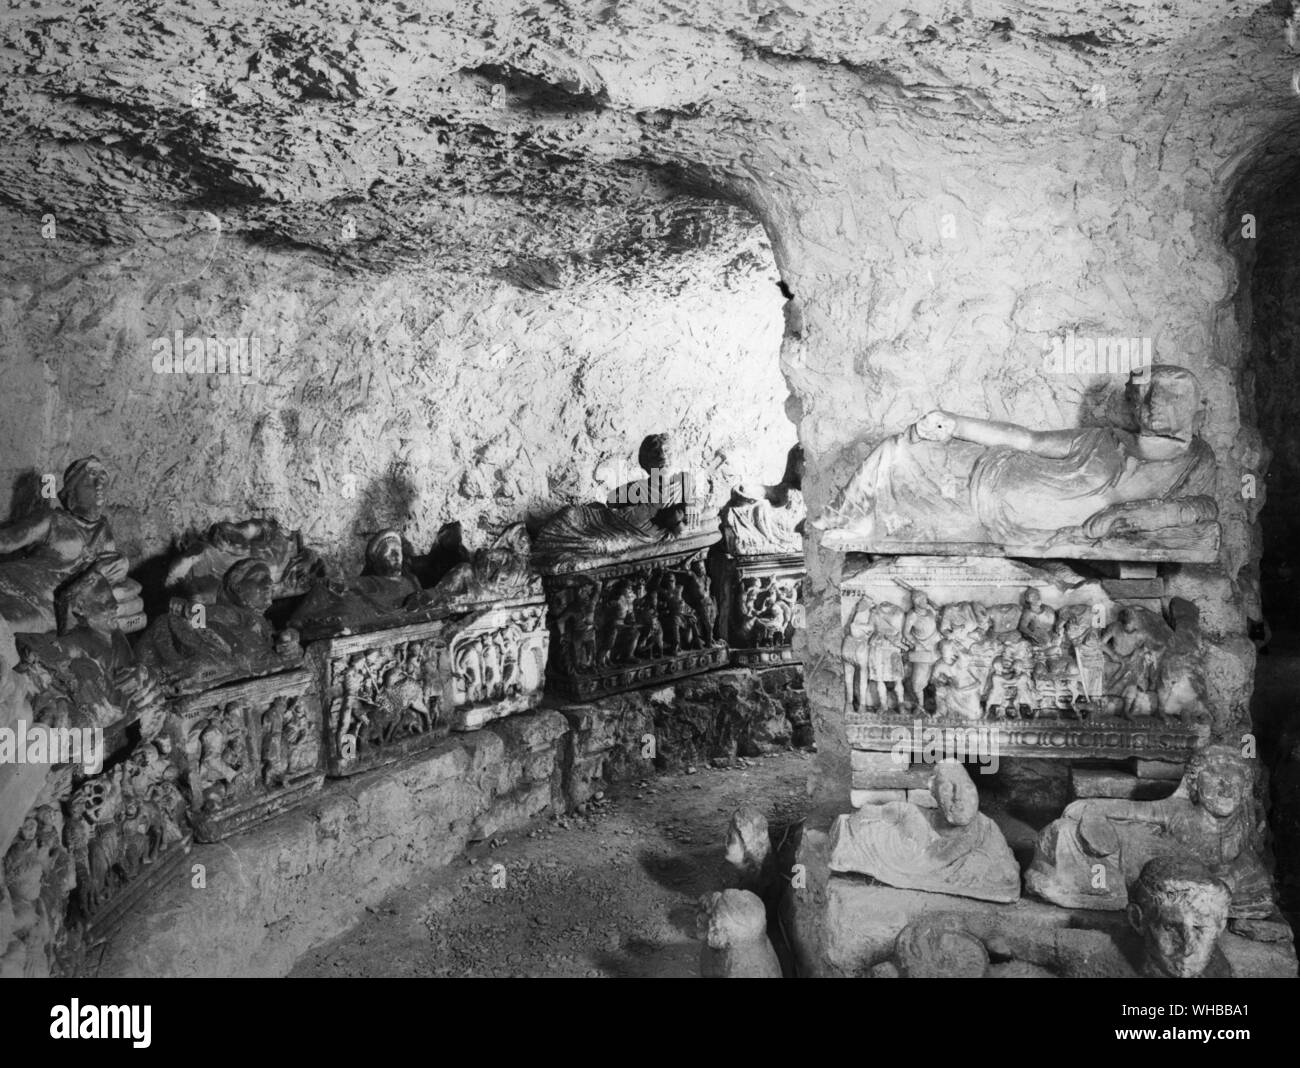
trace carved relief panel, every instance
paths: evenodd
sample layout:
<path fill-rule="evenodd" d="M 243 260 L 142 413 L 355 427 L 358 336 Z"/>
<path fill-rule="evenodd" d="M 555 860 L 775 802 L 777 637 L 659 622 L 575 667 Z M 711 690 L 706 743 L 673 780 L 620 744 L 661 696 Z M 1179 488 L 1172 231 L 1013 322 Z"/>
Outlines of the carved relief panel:
<path fill-rule="evenodd" d="M 188 765 L 187 785 L 190 794 L 196 839 L 209 842 L 219 840 L 287 810 L 320 787 L 323 777 L 321 766 L 321 717 L 316 677 L 310 670 L 298 670 L 221 687 L 176 701 L 175 717 L 183 736 Z"/>
<path fill-rule="evenodd" d="M 717 629 L 718 611 L 705 565 L 706 550 L 698 549 L 547 576 L 544 581 L 550 614 L 552 639 L 548 673 L 549 684 L 556 694 L 579 701 L 678 678 L 725 665 L 728 651 Z"/>
<path fill-rule="evenodd" d="M 434 621 L 327 639 L 313 644 L 308 651 L 320 670 L 322 703 L 324 708 L 326 765 L 329 776 L 346 776 L 387 763 L 426 748 L 445 735 L 449 728 L 447 709 L 444 704 L 445 680 L 440 667 L 447 652 L 444 621 Z"/>

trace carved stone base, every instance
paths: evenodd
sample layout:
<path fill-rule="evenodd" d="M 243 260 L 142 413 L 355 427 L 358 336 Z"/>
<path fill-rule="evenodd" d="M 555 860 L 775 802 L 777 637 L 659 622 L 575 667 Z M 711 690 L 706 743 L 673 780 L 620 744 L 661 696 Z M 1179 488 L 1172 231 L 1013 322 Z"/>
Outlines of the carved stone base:
<path fill-rule="evenodd" d="M 431 746 L 449 732 L 444 709 L 445 677 L 441 667 L 449 650 L 444 619 L 325 639 L 310 645 L 309 655 L 318 667 L 325 726 L 326 773 L 331 777 L 349 776 L 391 762 Z"/>
<path fill-rule="evenodd" d="M 321 767 L 321 718 L 316 676 L 312 671 L 301 669 L 223 686 L 176 700 L 172 708 L 184 734 L 190 772 L 191 818 L 198 842 L 216 842 L 286 810 L 320 787 L 324 777 Z M 217 740 L 212 728 L 223 732 L 219 761 L 203 758 Z M 233 748 L 239 760 L 226 759 L 225 751 Z"/>
<path fill-rule="evenodd" d="M 550 688 L 559 695 L 576 701 L 589 701 L 601 696 L 663 683 L 726 666 L 728 661 L 728 651 L 725 647 L 714 646 L 707 649 L 690 651 L 640 664 L 623 666 L 596 674 L 577 677 L 564 677 L 551 680 Z"/>
<path fill-rule="evenodd" d="M 444 683 L 443 704 L 449 711 L 449 726 L 454 730 L 476 730 L 491 721 L 535 708 L 543 697 L 549 641 L 545 602 L 539 597 L 502 601 L 448 624 L 447 646 L 441 665 Z"/>
<path fill-rule="evenodd" d="M 718 611 L 704 566 L 707 547 L 675 551 L 581 570 L 546 573 L 544 579 L 552 636 L 546 683 L 550 692 L 570 700 L 585 701 L 604 695 L 657 684 L 726 665 L 729 653 L 718 633 Z"/>
<path fill-rule="evenodd" d="M 976 760 L 982 757 L 1126 758 L 1135 756 L 1170 761 L 1183 760 L 1209 739 L 1209 725 L 1167 725 L 1148 718 L 1145 722 L 1109 719 L 1070 720 L 1048 717 L 1011 721 L 964 721 L 951 719 L 865 716 L 849 713 L 846 728 L 849 745 L 858 750 L 911 753 L 914 761 L 934 764 L 933 756 Z"/>

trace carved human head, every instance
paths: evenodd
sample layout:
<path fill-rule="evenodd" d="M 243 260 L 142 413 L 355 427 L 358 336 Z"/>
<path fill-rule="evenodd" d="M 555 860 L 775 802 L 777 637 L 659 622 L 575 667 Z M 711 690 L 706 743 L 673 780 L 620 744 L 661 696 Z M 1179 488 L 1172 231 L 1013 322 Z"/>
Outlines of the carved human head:
<path fill-rule="evenodd" d="M 923 611 L 929 608 L 929 597 L 924 591 L 918 590 L 913 590 L 910 597 L 912 608 L 915 610 L 919 609 Z"/>
<path fill-rule="evenodd" d="M 1141 390 L 1138 414 L 1139 426 L 1144 433 L 1160 436 L 1189 440 L 1198 430 L 1202 415 L 1202 397 L 1199 382 L 1192 372 L 1183 367 L 1162 364 L 1151 366 L 1149 379 Z"/>
<path fill-rule="evenodd" d="M 676 460 L 675 444 L 670 434 L 666 433 L 650 434 L 642 440 L 638 454 L 638 464 L 649 473 L 653 471 L 668 472 L 672 470 Z"/>
<path fill-rule="evenodd" d="M 959 656 L 963 650 L 961 646 L 957 641 L 950 639 L 943 639 L 938 643 L 938 648 L 942 661 L 948 664 L 953 664 L 958 660 Z"/>
<path fill-rule="evenodd" d="M 1034 587 L 1028 587 L 1023 596 L 1023 604 L 1030 609 L 1036 609 L 1042 604 L 1042 597 L 1040 591 Z"/>
<path fill-rule="evenodd" d="M 1250 766 L 1235 746 L 1222 744 L 1213 744 L 1198 750 L 1188 762 L 1184 777 L 1190 799 L 1212 815 L 1222 819 L 1232 815 L 1250 798 L 1253 778 Z"/>
<path fill-rule="evenodd" d="M 961 827 L 971 823 L 979 811 L 979 795 L 974 783 L 962 764 L 954 760 L 945 760 L 936 765 L 930 781 L 930 789 L 945 820 L 951 825 Z"/>
<path fill-rule="evenodd" d="M 384 577 L 394 577 L 401 574 L 404 566 L 404 551 L 400 532 L 394 529 L 384 529 L 372 536 L 366 547 L 366 569 L 369 574 Z"/>
<path fill-rule="evenodd" d="M 55 598 L 56 621 L 59 633 L 65 633 L 79 626 L 86 626 L 99 631 L 107 631 L 116 627 L 116 602 L 111 584 L 96 570 L 90 569 L 70 581 L 56 591 Z"/>
<path fill-rule="evenodd" d="M 270 608 L 273 599 L 274 585 L 269 567 L 265 562 L 249 558 L 238 561 L 228 569 L 223 577 L 219 599 L 221 603 L 245 608 L 261 614 Z"/>
<path fill-rule="evenodd" d="M 1209 964 L 1219 937 L 1226 926 L 1231 898 L 1230 888 L 1213 875 L 1202 862 L 1188 857 L 1160 857 L 1147 862 L 1129 890 L 1128 919 L 1135 930 L 1142 936 L 1145 956 L 1144 969 L 1148 974 L 1176 978 L 1190 978 L 1200 976 Z"/>
<path fill-rule="evenodd" d="M 89 456 L 75 461 L 64 471 L 62 486 L 57 496 L 65 509 L 81 516 L 92 517 L 98 515 L 105 503 L 108 478 L 107 470 L 97 457 Z"/>

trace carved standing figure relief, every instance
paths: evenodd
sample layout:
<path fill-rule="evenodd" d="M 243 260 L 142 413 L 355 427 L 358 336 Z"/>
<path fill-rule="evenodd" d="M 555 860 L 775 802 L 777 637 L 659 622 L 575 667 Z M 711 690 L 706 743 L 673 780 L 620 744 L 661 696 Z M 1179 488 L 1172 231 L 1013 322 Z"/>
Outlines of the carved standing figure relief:
<path fill-rule="evenodd" d="M 848 625 L 846 634 L 841 647 L 841 656 L 844 672 L 846 695 L 846 708 L 851 711 L 856 707 L 863 711 L 876 706 L 870 685 L 870 640 L 873 633 L 871 614 L 874 608 L 874 600 L 865 596 L 860 598 Z"/>
<path fill-rule="evenodd" d="M 695 621 L 701 643 L 706 646 L 714 644 L 715 640 L 714 636 L 718 610 L 714 601 L 704 559 L 698 559 L 691 562 L 685 571 L 680 573 L 679 578 L 683 588 L 686 601 L 695 614 Z"/>
<path fill-rule="evenodd" d="M 1153 687 L 1156 650 L 1150 636 L 1142 627 L 1135 612 L 1128 607 L 1120 611 L 1115 622 L 1109 625 L 1101 635 L 1100 648 L 1107 663 L 1106 674 L 1106 689 L 1108 694 L 1118 695 L 1120 702 L 1119 714 L 1125 718 L 1131 718 L 1140 713 L 1151 711 L 1148 696 Z"/>
<path fill-rule="evenodd" d="M 904 619 L 903 635 L 908 651 L 907 658 L 911 668 L 910 681 L 913 702 L 918 711 L 925 711 L 924 695 L 939 655 L 940 636 L 937 613 L 924 592 L 919 590 L 911 592 L 911 606 Z"/>
<path fill-rule="evenodd" d="M 274 699 L 263 713 L 261 719 L 261 774 L 263 785 L 269 789 L 283 787 L 288 767 L 287 755 L 284 744 L 285 716 L 288 700 L 282 696 Z"/>
<path fill-rule="evenodd" d="M 1155 365 L 1140 390 L 1136 432 L 1107 426 L 1043 431 L 936 410 L 876 447 L 846 488 L 841 505 L 814 521 L 828 548 L 886 551 L 925 546 L 924 551 L 942 551 L 947 544 L 986 555 L 1134 558 L 1147 551 L 1173 559 L 1187 552 L 1209 560 L 1217 549 L 1219 532 L 1214 492 L 1216 469 L 1214 454 L 1198 433 L 1203 414 L 1200 386 L 1192 372 L 1177 366 Z"/>
<path fill-rule="evenodd" d="M 937 716 L 971 720 L 979 719 L 982 713 L 980 700 L 983 688 L 983 680 L 972 667 L 969 656 L 955 640 L 944 639 L 939 642 L 939 661 L 933 665 L 931 674 L 935 690 L 935 712 Z"/>
<path fill-rule="evenodd" d="M 868 661 L 870 678 L 876 688 L 877 703 L 882 710 L 888 710 L 887 686 L 893 688 L 896 710 L 901 710 L 906 702 L 903 690 L 904 667 L 903 658 L 903 625 L 905 614 L 901 607 L 881 600 L 872 607 L 870 618 L 872 630 L 868 643 Z"/>

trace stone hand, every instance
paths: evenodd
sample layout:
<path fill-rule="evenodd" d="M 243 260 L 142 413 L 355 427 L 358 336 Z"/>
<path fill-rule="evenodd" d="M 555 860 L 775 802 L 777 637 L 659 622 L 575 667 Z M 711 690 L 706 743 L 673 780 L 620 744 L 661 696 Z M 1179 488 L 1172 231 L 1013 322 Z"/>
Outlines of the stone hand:
<path fill-rule="evenodd" d="M 95 568 L 110 584 L 119 584 L 127 578 L 129 564 L 127 559 L 124 555 L 115 553 L 109 553 L 98 556 L 95 562 Z"/>
<path fill-rule="evenodd" d="M 1086 537 L 1093 539 L 1100 539 L 1106 537 L 1115 525 L 1117 517 L 1106 508 L 1088 518 L 1082 525 L 1082 530 Z"/>
<path fill-rule="evenodd" d="M 941 410 L 933 410 L 920 418 L 913 426 L 913 431 L 919 439 L 944 443 L 949 441 L 953 438 L 956 428 L 956 418 Z"/>
<path fill-rule="evenodd" d="M 1217 520 L 1218 514 L 1217 505 L 1213 498 L 1206 496 L 1194 496 L 1178 501 L 1182 522 L 1189 523 Z"/>

